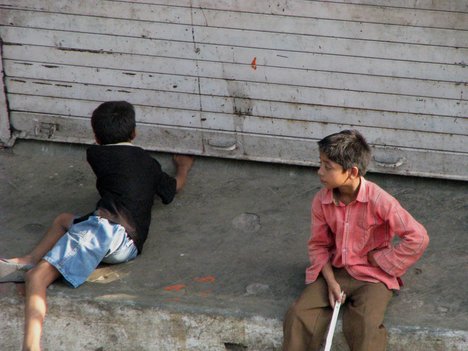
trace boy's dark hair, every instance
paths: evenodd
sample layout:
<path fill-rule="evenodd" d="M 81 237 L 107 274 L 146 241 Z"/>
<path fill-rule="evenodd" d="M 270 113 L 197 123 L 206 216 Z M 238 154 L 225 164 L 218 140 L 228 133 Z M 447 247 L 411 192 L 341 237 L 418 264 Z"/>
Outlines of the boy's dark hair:
<path fill-rule="evenodd" d="M 358 168 L 360 176 L 364 176 L 371 158 L 371 150 L 365 138 L 356 130 L 345 130 L 338 133 L 332 134 L 324 138 L 318 142 L 320 152 L 325 154 L 330 160 L 339 164 L 346 170 L 350 169 L 354 166 Z"/>
<path fill-rule="evenodd" d="M 91 119 L 91 124 L 95 135 L 98 142 L 103 145 L 108 144 L 112 144 L 131 141 L 134 135 L 134 131 L 136 126 L 135 117 L 135 113 L 133 105 L 125 101 L 110 101 L 108 102 L 104 102 L 93 111 Z"/>

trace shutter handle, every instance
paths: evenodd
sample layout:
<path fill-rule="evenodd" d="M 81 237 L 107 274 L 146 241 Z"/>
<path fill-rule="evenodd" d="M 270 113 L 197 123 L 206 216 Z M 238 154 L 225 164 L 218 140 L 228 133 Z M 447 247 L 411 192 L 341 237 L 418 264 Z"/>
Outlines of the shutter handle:
<path fill-rule="evenodd" d="M 386 162 L 377 160 L 374 156 L 374 160 L 377 166 L 385 168 L 398 168 L 402 166 L 405 162 L 407 160 L 403 157 L 399 158 L 396 162 Z"/>
<path fill-rule="evenodd" d="M 207 142 L 208 146 L 214 149 L 224 151 L 233 151 L 237 149 L 237 142 L 233 142 L 235 143 L 230 145 L 229 144 L 225 145 L 213 144 L 209 141 Z"/>

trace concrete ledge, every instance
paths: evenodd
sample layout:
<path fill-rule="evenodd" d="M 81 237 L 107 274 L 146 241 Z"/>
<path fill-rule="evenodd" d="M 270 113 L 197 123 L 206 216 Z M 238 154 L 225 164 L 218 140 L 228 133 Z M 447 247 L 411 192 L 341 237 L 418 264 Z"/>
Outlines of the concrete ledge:
<path fill-rule="evenodd" d="M 282 336 L 282 321 L 255 316 L 248 318 L 237 318 L 211 313 L 180 313 L 166 309 L 141 306 L 123 296 L 114 296 L 115 302 L 106 302 L 99 298 L 91 300 L 66 297 L 64 291 L 51 294 L 44 333 L 45 350 L 91 350 L 95 351 L 116 350 L 146 350 L 171 351 L 178 350 L 211 351 L 240 350 L 263 351 L 281 350 Z M 438 329 L 391 326 L 389 330 L 389 340 L 388 351 L 463 351 L 468 349 L 468 332 Z M 2 350 L 17 350 L 22 338 L 23 310 L 22 298 L 18 293 L 18 288 L 13 284 L 2 284 L 2 296 L 0 300 L 0 332 L 2 336 Z M 349 351 L 342 333 L 337 331 L 333 345 L 333 351 Z M 342 330 L 339 322 L 336 331 Z"/>

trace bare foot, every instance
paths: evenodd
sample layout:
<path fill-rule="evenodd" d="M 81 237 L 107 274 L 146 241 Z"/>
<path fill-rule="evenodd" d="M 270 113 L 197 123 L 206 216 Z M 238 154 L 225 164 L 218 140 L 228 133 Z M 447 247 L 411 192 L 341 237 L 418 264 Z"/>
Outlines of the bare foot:
<path fill-rule="evenodd" d="M 21 256 L 23 257 L 18 257 L 7 259 L 3 259 L 3 260 L 8 262 L 13 263 L 24 265 L 34 265 L 37 263 L 32 256 Z"/>

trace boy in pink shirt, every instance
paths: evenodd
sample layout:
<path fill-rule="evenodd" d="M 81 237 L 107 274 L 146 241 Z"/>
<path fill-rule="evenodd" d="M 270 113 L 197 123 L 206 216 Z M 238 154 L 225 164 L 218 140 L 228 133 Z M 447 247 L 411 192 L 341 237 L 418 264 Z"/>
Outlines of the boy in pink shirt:
<path fill-rule="evenodd" d="M 385 351 L 387 342 L 387 333 L 383 323 L 386 308 L 392 296 L 392 290 L 399 290 L 399 277 L 421 257 L 429 242 L 426 230 L 390 195 L 375 184 L 364 179 L 371 155 L 371 150 L 363 136 L 355 130 L 347 130 L 328 136 L 319 141 L 320 163 L 318 174 L 324 187 L 314 198 L 312 204 L 312 234 L 308 244 L 310 264 L 306 271 L 306 289 L 287 312 L 284 323 L 283 351 L 310 351 L 319 350 L 332 316 L 332 308 L 339 299 L 344 303 L 343 332 L 352 351 Z M 392 239 L 396 234 L 400 239 L 399 243 L 393 246 Z"/>

